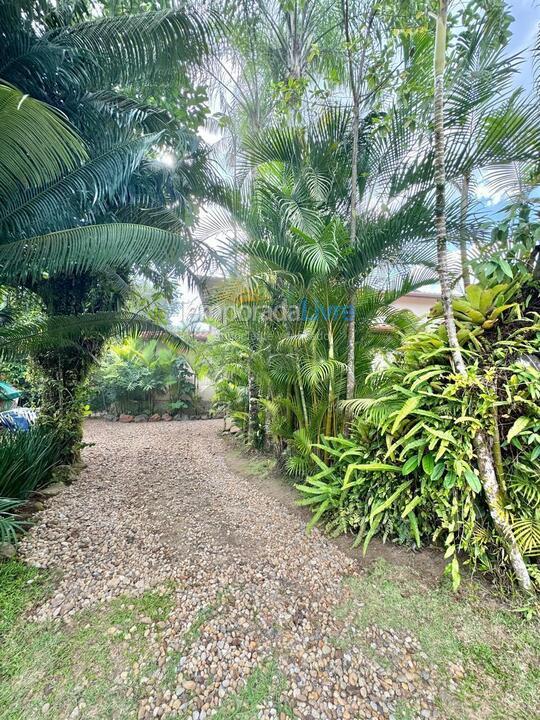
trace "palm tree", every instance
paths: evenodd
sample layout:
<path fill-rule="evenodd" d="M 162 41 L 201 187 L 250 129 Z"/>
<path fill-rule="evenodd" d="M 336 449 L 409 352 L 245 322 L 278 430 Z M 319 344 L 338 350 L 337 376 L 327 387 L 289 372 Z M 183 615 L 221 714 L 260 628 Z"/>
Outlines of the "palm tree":
<path fill-rule="evenodd" d="M 445 324 L 450 352 L 456 371 L 466 379 L 468 374 L 458 340 L 452 305 L 452 298 L 447 253 L 446 206 L 444 99 L 445 95 L 444 87 L 446 56 L 447 16 L 448 0 L 439 0 L 439 9 L 437 17 L 434 63 L 434 159 L 436 203 L 435 212 L 438 270 Z M 473 441 L 476 452 L 481 481 L 495 526 L 508 549 L 509 556 L 519 584 L 527 592 L 531 591 L 532 584 L 527 568 L 511 527 L 502 508 L 501 495 L 491 451 L 484 431 L 480 430 L 475 433 Z"/>
<path fill-rule="evenodd" d="M 40 324 L 36 360 L 48 378 L 43 421 L 65 421 L 67 456 L 81 432 L 76 399 L 78 387 L 109 334 L 124 323 L 146 325 L 147 319 L 117 312 L 126 300 L 133 272 L 141 272 L 155 280 L 184 272 L 203 257 L 202 248 L 189 240 L 184 219 L 193 197 L 209 185 L 204 153 L 199 150 L 192 134 L 178 123 L 170 113 L 123 94 L 117 88 L 134 81 L 153 83 L 166 76 L 185 77 L 190 62 L 198 62 L 206 47 L 202 21 L 180 10 L 150 13 L 130 17 L 85 19 L 54 15 L 52 29 L 49 16 L 33 16 L 22 3 L 2 10 L 7 40 L 0 52 L 0 73 L 3 78 L 4 114 L 15 102 L 21 111 L 11 117 L 6 141 L 13 141 L 4 161 L 10 163 L 0 181 L 2 208 L 0 215 L 0 283 L 29 286 L 40 298 L 49 320 Z M 71 128 L 52 109 L 41 114 L 56 120 L 72 143 L 53 137 L 54 123 L 49 119 L 49 163 L 35 131 L 26 134 L 29 111 L 39 105 L 34 98 L 47 102 L 70 119 Z M 158 147 L 177 150 L 180 158 L 170 170 L 155 158 Z M 4 349 L 12 349 L 17 333 L 9 327 Z M 42 350 L 47 331 L 52 331 L 49 349 Z M 29 327 L 18 334 L 29 346 Z M 58 327 L 66 329 L 63 347 Z M 65 317 L 75 316 L 78 330 Z M 24 47 L 24 62 L 18 59 Z"/>

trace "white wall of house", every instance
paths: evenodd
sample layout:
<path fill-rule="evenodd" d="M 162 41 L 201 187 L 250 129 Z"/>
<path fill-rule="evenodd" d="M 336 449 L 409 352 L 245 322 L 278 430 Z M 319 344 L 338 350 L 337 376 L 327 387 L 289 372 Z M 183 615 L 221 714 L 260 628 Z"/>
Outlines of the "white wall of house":
<path fill-rule="evenodd" d="M 393 306 L 397 308 L 409 310 L 419 317 L 426 317 L 431 308 L 440 297 L 438 294 L 434 293 L 412 292 L 394 301 Z"/>

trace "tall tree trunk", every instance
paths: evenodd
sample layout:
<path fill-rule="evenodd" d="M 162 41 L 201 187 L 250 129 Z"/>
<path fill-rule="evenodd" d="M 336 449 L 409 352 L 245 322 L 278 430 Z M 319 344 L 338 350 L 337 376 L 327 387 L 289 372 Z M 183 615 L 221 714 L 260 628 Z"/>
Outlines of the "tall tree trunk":
<path fill-rule="evenodd" d="M 460 251 L 462 272 L 463 282 L 465 287 L 471 284 L 471 277 L 468 263 L 467 242 L 467 218 L 469 206 L 469 196 L 470 174 L 467 172 L 463 175 L 461 192 L 460 213 Z"/>
<path fill-rule="evenodd" d="M 302 412 L 305 426 L 306 430 L 309 426 L 309 418 L 308 414 L 304 388 L 300 370 L 300 365 L 297 354 L 295 352 L 295 364 L 297 379 L 298 386 L 301 400 Z"/>
<path fill-rule="evenodd" d="M 329 379 L 328 402 L 325 431 L 326 436 L 332 435 L 332 430 L 334 419 L 335 393 L 334 386 L 334 368 L 332 367 L 330 371 Z M 328 330 L 327 334 L 328 342 L 328 360 L 333 361 L 335 357 L 334 350 L 334 336 L 332 322 L 328 318 Z"/>
<path fill-rule="evenodd" d="M 360 113 L 360 101 L 357 80 L 354 68 L 350 30 L 349 5 L 348 0 L 342 0 L 342 10 L 345 38 L 347 46 L 347 55 L 349 78 L 352 97 L 352 142 L 351 175 L 350 238 L 351 245 L 355 243 L 356 239 L 357 210 L 358 200 L 358 156 Z M 347 316 L 348 327 L 347 362 L 346 399 L 354 398 L 355 382 L 355 337 L 354 288 L 352 288 L 348 298 L 348 312 Z"/>
<path fill-rule="evenodd" d="M 439 0 L 435 46 L 434 69 L 435 83 L 434 96 L 435 156 L 435 184 L 436 196 L 435 221 L 439 280 L 441 288 L 441 299 L 444 312 L 444 319 L 452 358 L 456 371 L 460 374 L 466 376 L 467 372 L 457 337 L 456 327 L 452 305 L 452 296 L 448 270 L 446 224 L 445 189 L 445 149 L 444 126 L 444 81 L 446 53 L 447 14 L 448 0 Z M 531 580 L 511 527 L 501 507 L 501 494 L 495 471 L 492 453 L 488 440 L 483 431 L 478 431 L 473 439 L 481 482 L 489 509 L 495 528 L 506 545 L 509 558 L 519 584 L 524 591 L 531 592 Z"/>
<path fill-rule="evenodd" d="M 352 40 L 350 32 L 350 25 L 349 4 L 348 0 L 342 0 L 342 12 L 347 50 L 348 71 L 352 97 L 352 136 L 351 179 L 350 238 L 351 245 L 356 242 L 356 233 L 358 209 L 358 159 L 360 124 L 360 104 L 361 100 L 359 85 L 362 79 L 366 57 L 367 41 L 363 46 L 359 63 L 358 73 L 355 73 L 352 50 Z M 348 297 L 347 332 L 348 330 L 347 360 L 346 399 L 353 399 L 355 392 L 356 381 L 355 372 L 355 331 L 356 327 L 355 308 L 356 286 L 353 284 Z M 365 33 L 368 38 L 377 11 L 375 5 L 371 9 L 366 25 Z"/>
<path fill-rule="evenodd" d="M 248 369 L 248 442 L 253 446 L 259 445 L 259 440 L 258 435 L 260 430 L 258 417 L 259 407 L 259 395 L 255 375 L 252 368 L 252 361 L 250 357 Z M 254 333 L 250 331 L 249 342 L 250 356 L 257 350 L 257 341 Z"/>
<path fill-rule="evenodd" d="M 80 338 L 79 344 L 59 349 L 51 349 L 35 355 L 34 361 L 42 376 L 42 403 L 37 424 L 50 428 L 58 436 L 60 451 L 59 461 L 63 464 L 70 464 L 79 460 L 82 438 L 83 404 L 80 391 L 82 385 L 103 345 L 103 341 Z"/>

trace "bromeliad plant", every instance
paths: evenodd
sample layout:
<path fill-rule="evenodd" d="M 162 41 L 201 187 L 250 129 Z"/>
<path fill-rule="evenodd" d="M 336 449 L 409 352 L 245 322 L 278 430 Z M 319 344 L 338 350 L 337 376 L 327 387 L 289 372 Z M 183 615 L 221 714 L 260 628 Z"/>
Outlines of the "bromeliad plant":
<path fill-rule="evenodd" d="M 370 375 L 366 397 L 352 401 L 349 408 L 357 415 L 350 440 L 334 436 L 312 447 L 312 459 L 320 469 L 297 486 L 304 497 L 300 502 L 313 508 L 313 523 L 323 519 L 329 532 L 355 531 L 365 551 L 374 535 L 417 546 L 435 541 L 443 545 L 455 589 L 459 586 L 461 560 L 499 577 L 512 575 L 505 539 L 497 531 L 480 482 L 474 436 L 480 427 L 489 434 L 500 490 L 496 508 L 508 520 L 533 580 L 540 586 L 540 484 L 537 471 L 540 454 L 540 322 L 538 286 L 529 273 L 513 273 L 507 284 L 496 283 L 496 279 L 468 287 L 466 297 L 454 301 L 462 352 L 467 358 L 467 375 L 456 374 L 451 365 L 445 327 L 431 327 L 404 342 L 393 364 Z"/>

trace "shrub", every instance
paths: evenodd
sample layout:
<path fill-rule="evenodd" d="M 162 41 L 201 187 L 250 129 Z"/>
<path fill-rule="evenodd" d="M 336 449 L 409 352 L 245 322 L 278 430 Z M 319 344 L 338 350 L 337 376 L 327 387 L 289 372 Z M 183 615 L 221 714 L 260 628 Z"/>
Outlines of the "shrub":
<path fill-rule="evenodd" d="M 25 500 L 31 492 L 49 483 L 52 469 L 58 462 L 60 447 L 56 434 L 48 429 L 37 426 L 26 432 L 3 432 L 0 436 L 0 497 L 21 500 Z"/>

